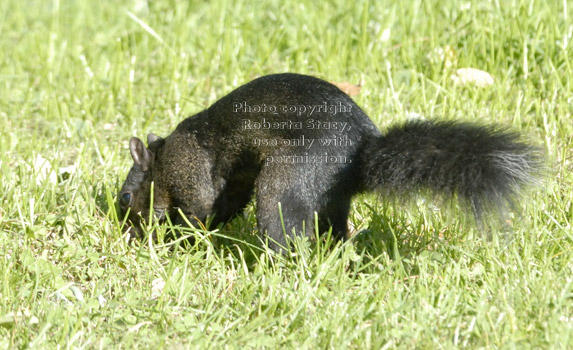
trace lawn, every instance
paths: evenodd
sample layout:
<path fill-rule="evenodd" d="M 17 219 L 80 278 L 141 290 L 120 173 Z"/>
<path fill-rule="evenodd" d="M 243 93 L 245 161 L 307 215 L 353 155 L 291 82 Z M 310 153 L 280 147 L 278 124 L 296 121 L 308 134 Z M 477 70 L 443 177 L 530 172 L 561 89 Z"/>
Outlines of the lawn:
<path fill-rule="evenodd" d="M 240 349 L 568 349 L 573 347 L 573 43 L 573 4 L 569 1 L 459 1 L 455 0 L 282 2 L 276 1 L 175 1 L 2 0 L 0 6 L 0 349 L 207 349 L 211 348 Z M 153 132 L 166 137 L 184 117 L 199 112 L 235 88 L 259 76 L 286 71 L 309 74 L 334 82 L 362 85 L 352 97 L 382 130 L 411 117 L 442 118 L 498 124 L 519 132 L 544 151 L 547 168 L 539 186 L 526 190 L 504 225 L 485 235 L 460 209 L 442 207 L 430 198 L 416 197 L 408 203 L 369 194 L 354 199 L 350 222 L 356 234 L 341 246 L 327 240 L 299 241 L 291 256 L 272 255 L 258 239 L 253 205 L 239 218 L 213 232 L 185 231 L 196 237 L 196 245 L 162 240 L 170 227 L 153 225 L 159 241 L 127 242 L 116 211 L 116 196 L 132 162 L 128 148 L 128 138 Z M 474 68 L 489 76 L 481 82 L 464 75 L 460 68 Z"/>

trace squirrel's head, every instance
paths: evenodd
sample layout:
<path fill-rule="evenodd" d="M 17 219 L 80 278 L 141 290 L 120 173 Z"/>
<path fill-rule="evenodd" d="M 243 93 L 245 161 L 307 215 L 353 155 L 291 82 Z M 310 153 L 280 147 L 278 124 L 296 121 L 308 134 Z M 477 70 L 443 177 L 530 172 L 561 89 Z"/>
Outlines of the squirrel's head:
<path fill-rule="evenodd" d="M 133 159 L 134 163 L 130 170 L 119 194 L 118 198 L 121 220 L 127 216 L 126 231 L 131 230 L 131 237 L 136 236 L 141 237 L 141 224 L 150 219 L 149 213 L 151 208 L 156 219 L 163 220 L 166 214 L 165 212 L 169 205 L 165 189 L 161 189 L 161 167 L 156 165 L 156 155 L 158 151 L 164 143 L 164 139 L 150 133 L 147 138 L 148 144 L 148 148 L 144 145 L 143 141 L 136 137 L 131 138 L 129 144 L 130 152 Z M 153 204 L 151 202 L 153 192 Z"/>

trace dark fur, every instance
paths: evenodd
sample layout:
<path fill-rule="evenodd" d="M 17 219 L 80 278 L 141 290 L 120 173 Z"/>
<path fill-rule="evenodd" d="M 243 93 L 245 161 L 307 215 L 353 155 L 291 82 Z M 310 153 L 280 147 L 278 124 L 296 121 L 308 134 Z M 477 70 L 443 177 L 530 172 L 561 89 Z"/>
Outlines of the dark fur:
<path fill-rule="evenodd" d="M 255 193 L 259 229 L 270 238 L 270 246 L 277 251 L 287 242 L 279 214 L 279 202 L 282 209 L 286 236 L 300 235 L 304 228 L 307 236 L 313 233 L 314 213 L 318 213 L 320 233 L 330 228 L 338 239 L 345 238 L 351 198 L 359 192 L 375 190 L 386 192 L 410 193 L 424 188 L 448 195 L 457 195 L 472 206 L 478 217 L 489 204 L 501 205 L 512 198 L 523 184 L 531 182 L 537 166 L 535 154 L 530 146 L 520 141 L 518 135 L 472 124 L 453 122 L 412 121 L 392 128 L 383 136 L 368 117 L 349 97 L 334 86 L 320 79 L 296 74 L 267 75 L 240 87 L 205 110 L 185 120 L 165 139 L 149 134 L 147 149 L 137 137 L 130 140 L 130 148 L 134 164 L 120 193 L 120 206 L 124 215 L 130 207 L 129 219 L 135 229 L 149 216 L 150 188 L 154 182 L 154 209 L 156 217 L 163 219 L 167 214 L 178 224 L 184 223 L 177 213 L 178 208 L 190 219 L 204 221 L 207 216 L 214 216 L 214 224 L 225 222 L 241 212 Z M 301 115 L 282 113 L 234 111 L 235 103 L 246 102 L 249 106 L 332 105 L 342 104 L 350 107 L 350 112 L 331 114 L 327 111 Z M 341 133 L 320 129 L 247 129 L 244 121 L 263 121 L 299 121 L 304 123 L 311 119 L 326 122 L 345 122 L 351 128 Z M 303 135 L 307 140 L 346 135 L 351 143 L 344 146 L 313 146 L 308 149 L 299 147 L 254 145 L 256 139 L 297 139 Z M 287 163 L 268 162 L 268 157 L 285 156 L 320 156 L 325 153 L 348 161 L 323 164 L 317 162 Z"/>

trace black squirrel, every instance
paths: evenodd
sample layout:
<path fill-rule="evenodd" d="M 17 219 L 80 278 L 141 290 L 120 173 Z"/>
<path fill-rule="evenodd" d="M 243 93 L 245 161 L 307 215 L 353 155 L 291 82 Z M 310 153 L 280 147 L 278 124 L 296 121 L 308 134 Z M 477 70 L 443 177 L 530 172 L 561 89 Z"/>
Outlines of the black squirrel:
<path fill-rule="evenodd" d="M 352 197 L 361 192 L 377 190 L 384 193 L 407 194 L 423 189 L 458 197 L 469 206 L 478 219 L 488 209 L 502 207 L 513 199 L 523 185 L 532 182 L 538 169 L 539 161 L 535 148 L 520 140 L 520 135 L 493 127 L 460 122 L 413 120 L 392 127 L 383 135 L 349 96 L 330 83 L 314 77 L 286 73 L 260 77 L 236 89 L 205 110 L 181 122 L 172 134 L 165 138 L 148 134 L 148 147 L 137 137 L 130 138 L 129 147 L 134 163 L 118 196 L 121 213 L 139 235 L 141 222 L 149 218 L 151 186 L 153 182 L 153 201 L 154 217 L 161 221 L 168 216 L 176 225 L 185 223 L 179 211 L 191 222 L 213 216 L 213 224 L 224 223 L 241 213 L 254 194 L 256 198 L 256 214 L 260 232 L 269 239 L 269 246 L 278 252 L 287 246 L 288 238 L 301 234 L 312 235 L 314 231 L 314 212 L 318 214 L 319 232 L 326 232 L 331 228 L 335 239 L 344 239 L 348 233 L 347 222 Z"/>

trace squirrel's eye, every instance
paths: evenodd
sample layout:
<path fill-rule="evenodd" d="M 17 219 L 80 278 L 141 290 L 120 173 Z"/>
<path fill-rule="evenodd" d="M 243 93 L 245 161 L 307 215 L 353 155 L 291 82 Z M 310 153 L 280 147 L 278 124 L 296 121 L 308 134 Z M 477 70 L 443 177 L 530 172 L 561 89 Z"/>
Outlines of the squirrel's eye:
<path fill-rule="evenodd" d="M 127 192 L 126 192 L 120 195 L 120 204 L 124 206 L 128 206 L 130 204 L 132 196 L 131 197 L 131 193 Z"/>

